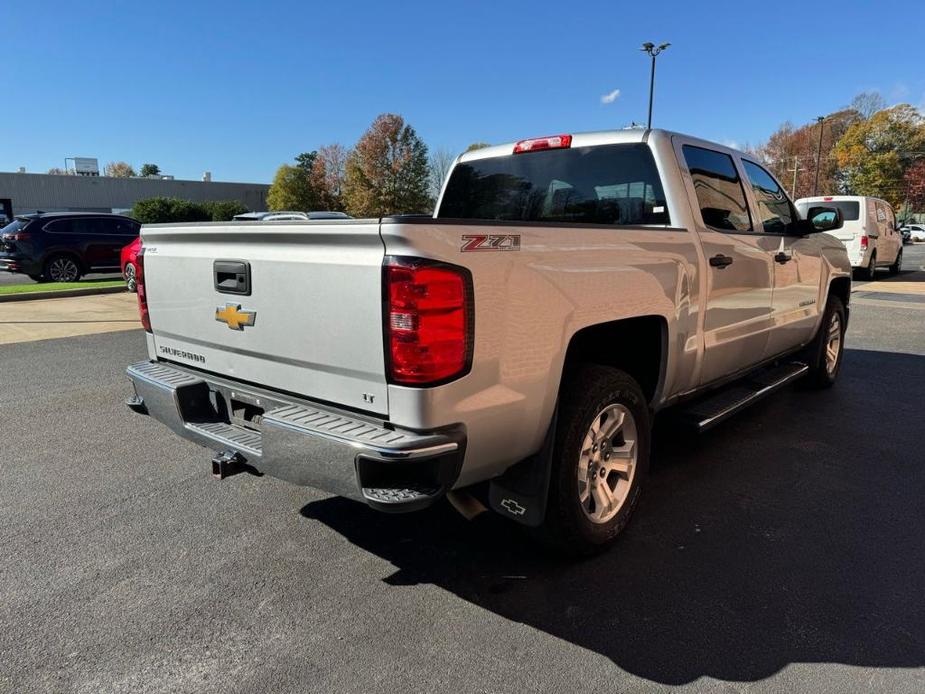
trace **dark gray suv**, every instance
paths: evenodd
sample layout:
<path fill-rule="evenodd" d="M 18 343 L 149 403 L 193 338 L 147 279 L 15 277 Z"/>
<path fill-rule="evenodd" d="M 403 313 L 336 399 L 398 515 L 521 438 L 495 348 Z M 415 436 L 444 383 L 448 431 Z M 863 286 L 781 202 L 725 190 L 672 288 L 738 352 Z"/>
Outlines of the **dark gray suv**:
<path fill-rule="evenodd" d="M 0 230 L 0 270 L 26 274 L 35 281 L 73 282 L 89 272 L 120 271 L 120 250 L 139 235 L 140 223 L 126 216 L 102 213 L 56 212 L 17 216 L 12 222 Z"/>

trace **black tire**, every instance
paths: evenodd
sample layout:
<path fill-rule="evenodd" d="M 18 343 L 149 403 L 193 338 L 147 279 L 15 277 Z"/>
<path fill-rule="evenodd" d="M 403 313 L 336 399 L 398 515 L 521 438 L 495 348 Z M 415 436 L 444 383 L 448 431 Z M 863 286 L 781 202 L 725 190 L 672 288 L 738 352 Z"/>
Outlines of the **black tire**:
<path fill-rule="evenodd" d="M 56 254 L 47 259 L 44 266 L 43 275 L 46 281 L 55 282 L 77 282 L 83 274 L 79 262 L 74 256 L 65 254 Z"/>
<path fill-rule="evenodd" d="M 544 523 L 536 530 L 543 541 L 566 553 L 574 555 L 590 555 L 602 550 L 622 532 L 637 504 L 644 480 L 648 472 L 651 433 L 650 414 L 645 397 L 638 383 L 626 373 L 613 368 L 594 365 L 584 365 L 565 376 L 560 397 L 558 424 L 554 448 L 547 508 Z M 582 463 L 582 447 L 592 425 L 605 410 L 612 405 L 622 406 L 631 415 L 635 433 L 635 462 L 633 474 L 627 473 L 628 485 L 624 487 L 623 500 L 613 517 L 599 522 L 593 521 L 580 500 L 580 484 L 584 484 L 587 497 L 591 499 L 590 481 L 578 482 L 579 468 Z M 588 467 L 588 481 L 598 472 Z M 601 472 L 601 477 L 606 480 L 612 473 Z M 620 485 L 624 478 L 617 477 L 616 485 Z"/>
<path fill-rule="evenodd" d="M 833 294 L 828 296 L 825 311 L 816 336 L 806 349 L 803 356 L 809 368 L 804 380 L 805 384 L 813 388 L 822 389 L 831 387 L 837 379 L 842 364 L 844 348 L 846 324 L 846 315 L 843 303 L 839 297 Z M 832 328 L 833 315 L 837 315 L 839 331 L 834 368 L 830 368 L 829 355 L 828 349 L 831 343 L 830 336 Z"/>
<path fill-rule="evenodd" d="M 889 274 L 894 276 L 900 274 L 902 267 L 902 261 L 903 251 L 902 246 L 898 252 L 895 260 L 893 264 L 889 266 Z"/>
<path fill-rule="evenodd" d="M 29 274 L 28 277 L 34 281 L 40 283 L 46 282 L 48 280 L 45 280 L 44 276 L 40 274 Z"/>
<path fill-rule="evenodd" d="M 874 281 L 876 277 L 876 253 L 873 253 L 867 267 L 859 271 L 859 279 L 867 281 Z"/>

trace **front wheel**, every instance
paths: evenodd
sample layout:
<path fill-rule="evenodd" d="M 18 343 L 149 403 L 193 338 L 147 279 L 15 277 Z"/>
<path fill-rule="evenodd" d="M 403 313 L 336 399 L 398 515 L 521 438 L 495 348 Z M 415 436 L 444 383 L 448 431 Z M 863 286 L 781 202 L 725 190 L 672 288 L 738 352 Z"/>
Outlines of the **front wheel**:
<path fill-rule="evenodd" d="M 807 384 L 816 388 L 828 388 L 834 385 L 840 370 L 844 348 L 844 338 L 846 327 L 846 317 L 844 305 L 838 296 L 829 295 L 821 324 L 815 339 L 807 348 L 805 356 L 809 369 L 805 379 Z"/>
<path fill-rule="evenodd" d="M 626 526 L 637 503 L 648 468 L 651 432 L 648 406 L 639 384 L 626 373 L 613 368 L 594 365 L 584 365 L 569 377 L 563 385 L 552 465 L 548 503 L 544 522 L 539 531 L 543 539 L 568 553 L 588 555 L 602 549 L 616 538 Z"/>
<path fill-rule="evenodd" d="M 889 273 L 892 275 L 896 275 L 900 273 L 902 268 L 902 263 L 903 251 L 901 247 L 898 252 L 895 260 L 893 264 L 889 268 Z"/>

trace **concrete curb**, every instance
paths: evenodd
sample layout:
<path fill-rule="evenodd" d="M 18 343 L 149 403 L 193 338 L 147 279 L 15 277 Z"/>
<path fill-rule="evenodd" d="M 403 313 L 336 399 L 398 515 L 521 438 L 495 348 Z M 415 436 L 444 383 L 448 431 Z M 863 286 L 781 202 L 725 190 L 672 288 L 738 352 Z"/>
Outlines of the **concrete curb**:
<path fill-rule="evenodd" d="M 123 286 L 90 288 L 67 290 L 41 291 L 20 293 L 16 294 L 0 295 L 0 303 L 8 302 L 73 297 L 118 293 L 127 292 L 127 287 Z"/>

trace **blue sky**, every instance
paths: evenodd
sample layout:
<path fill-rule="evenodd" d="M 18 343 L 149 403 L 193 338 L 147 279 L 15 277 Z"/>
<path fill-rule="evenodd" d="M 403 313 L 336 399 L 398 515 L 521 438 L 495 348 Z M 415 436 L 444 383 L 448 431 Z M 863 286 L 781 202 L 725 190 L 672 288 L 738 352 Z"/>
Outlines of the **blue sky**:
<path fill-rule="evenodd" d="M 858 91 L 878 89 L 889 103 L 906 102 L 925 107 L 925 53 L 920 39 L 903 39 L 895 27 L 908 27 L 911 36 L 925 27 L 925 1 L 821 2 L 543 2 L 470 1 L 288 2 L 187 1 L 129 2 L 3 0 L 0 21 L 3 48 L 0 63 L 0 170 L 44 171 L 71 156 L 158 163 L 164 172 L 193 180 L 209 169 L 216 180 L 269 181 L 278 165 L 300 153 L 334 141 L 351 146 L 379 112 L 400 113 L 431 146 L 459 151 L 472 141 L 502 142 L 538 135 L 611 128 L 646 119 L 649 59 L 637 49 L 644 40 L 673 43 L 658 61 L 654 124 L 724 142 L 758 143 L 784 121 L 804 122 L 845 105 Z M 600 98 L 618 89 L 620 95 L 606 105 Z"/>

